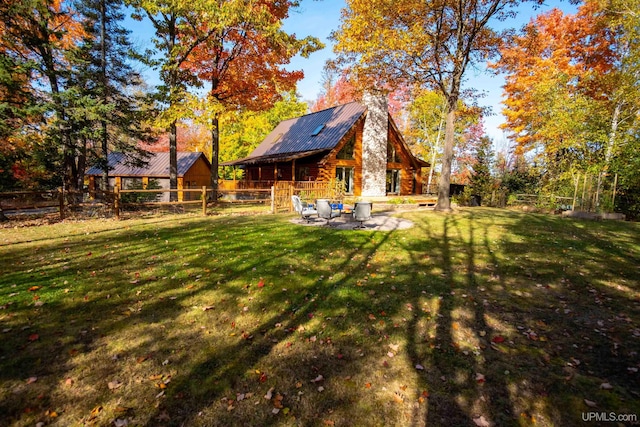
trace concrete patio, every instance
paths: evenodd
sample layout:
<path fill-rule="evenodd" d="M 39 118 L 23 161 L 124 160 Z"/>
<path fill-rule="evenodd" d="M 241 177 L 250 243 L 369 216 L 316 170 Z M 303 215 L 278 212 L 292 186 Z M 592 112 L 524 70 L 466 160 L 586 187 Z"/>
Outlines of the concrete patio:
<path fill-rule="evenodd" d="M 388 231 L 406 229 L 410 228 L 414 225 L 411 221 L 393 216 L 386 212 L 379 212 L 373 214 L 370 220 L 364 221 L 362 230 L 379 231 Z M 328 223 L 325 219 L 314 217 L 310 218 L 310 222 L 298 217 L 294 218 L 290 221 L 295 224 L 306 226 L 321 226 L 344 230 L 351 230 L 360 225 L 359 221 L 354 221 L 351 214 L 344 214 L 339 217 L 331 219 Z"/>

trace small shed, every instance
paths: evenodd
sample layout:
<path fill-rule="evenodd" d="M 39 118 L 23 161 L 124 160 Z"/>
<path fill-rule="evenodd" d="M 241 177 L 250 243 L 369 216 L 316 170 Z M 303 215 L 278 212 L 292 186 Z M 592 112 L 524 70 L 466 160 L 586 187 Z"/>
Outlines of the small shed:
<path fill-rule="evenodd" d="M 376 196 L 422 194 L 422 169 L 431 166 L 412 154 L 389 113 L 386 96 L 365 96 L 362 102 L 352 102 L 281 122 L 248 157 L 225 163 L 221 165 L 244 168 L 244 180 L 253 183 L 265 182 L 270 185 L 277 181 L 323 181 L 338 180 L 344 182 L 346 193 L 350 195 L 370 197 Z"/>
<path fill-rule="evenodd" d="M 143 162 L 142 167 L 123 153 L 116 152 L 109 155 L 109 188 L 113 189 L 116 185 L 121 189 L 126 189 L 134 187 L 146 189 L 150 182 L 156 183 L 156 188 L 169 189 L 171 184 L 169 174 L 170 164 L 168 152 L 150 153 L 150 157 Z M 177 161 L 178 190 L 202 188 L 203 186 L 210 187 L 211 164 L 202 152 L 177 152 Z M 89 181 L 89 190 L 92 194 L 99 186 L 103 171 L 100 167 L 95 166 L 88 169 L 85 174 Z M 196 197 L 195 193 L 178 193 L 180 201 Z M 169 193 L 162 193 L 161 201 L 169 201 Z"/>

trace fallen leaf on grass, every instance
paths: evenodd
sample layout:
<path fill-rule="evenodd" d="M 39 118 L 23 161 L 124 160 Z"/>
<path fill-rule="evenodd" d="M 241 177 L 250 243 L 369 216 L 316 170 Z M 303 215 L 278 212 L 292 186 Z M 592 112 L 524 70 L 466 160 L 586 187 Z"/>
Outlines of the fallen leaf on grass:
<path fill-rule="evenodd" d="M 129 424 L 128 420 L 126 419 L 116 419 L 113 421 L 114 427 L 127 427 Z"/>
<path fill-rule="evenodd" d="M 207 306 L 203 307 L 203 311 L 206 311 L 211 310 L 215 308 L 212 304 L 211 306 Z"/>
<path fill-rule="evenodd" d="M 28 289 L 29 292 L 34 292 L 42 288 L 39 286 L 33 286 Z"/>
<path fill-rule="evenodd" d="M 275 397 L 273 401 L 273 404 L 275 408 L 281 409 L 283 408 L 283 404 L 282 403 L 283 397 L 282 395 L 278 393 Z"/>
<path fill-rule="evenodd" d="M 399 349 L 399 344 L 389 344 L 389 348 L 395 352 L 397 352 Z"/>
<path fill-rule="evenodd" d="M 365 388 L 369 388 L 367 389 L 371 388 L 372 384 L 370 383 L 366 383 L 365 386 Z"/>
<path fill-rule="evenodd" d="M 613 387 L 610 383 L 605 383 L 607 382 L 600 384 L 600 389 L 606 390 L 610 390 L 614 388 Z"/>
<path fill-rule="evenodd" d="M 484 375 L 480 373 L 476 373 L 476 375 L 475 379 L 477 383 L 481 384 L 485 382 L 485 377 Z"/>
<path fill-rule="evenodd" d="M 505 340 L 504 336 L 498 335 L 494 337 L 490 340 L 494 343 L 503 343 Z"/>
<path fill-rule="evenodd" d="M 33 342 L 38 340 L 39 339 L 39 335 L 34 333 L 34 334 L 29 335 L 28 340 L 28 341 Z"/>
<path fill-rule="evenodd" d="M 273 395 L 274 387 L 271 387 L 267 392 L 264 397 L 266 399 L 270 401 Z"/>
<path fill-rule="evenodd" d="M 257 285 L 257 287 L 261 288 L 264 287 L 265 283 L 264 285 L 264 280 L 262 279 L 260 279 Z"/>
<path fill-rule="evenodd" d="M 319 382 L 324 380 L 324 377 L 322 375 L 318 375 L 315 379 L 309 381 L 313 383 Z"/>
<path fill-rule="evenodd" d="M 30 384 L 34 383 L 39 379 L 36 377 L 30 377 L 26 380 L 26 384 Z"/>
<path fill-rule="evenodd" d="M 424 370 L 424 367 L 422 365 L 418 364 L 416 364 L 415 367 L 417 370 Z"/>
<path fill-rule="evenodd" d="M 147 355 L 140 356 L 136 359 L 137 363 L 141 363 L 147 360 L 151 357 L 148 353 Z"/>
<path fill-rule="evenodd" d="M 317 390 L 319 391 L 317 392 L 322 392 L 324 391 L 324 387 L 323 386 L 319 386 Z"/>
<path fill-rule="evenodd" d="M 108 386 L 109 390 L 114 390 L 120 388 L 123 384 L 117 380 L 112 381 L 108 382 Z"/>
<path fill-rule="evenodd" d="M 485 416 L 482 416 L 478 417 L 473 419 L 473 420 L 477 427 L 490 427 L 491 424 L 483 417 Z"/>
<path fill-rule="evenodd" d="M 593 401 L 586 399 L 584 399 L 584 402 L 587 406 L 592 407 L 596 407 L 597 405 L 597 403 Z"/>
<path fill-rule="evenodd" d="M 97 406 L 93 408 L 90 414 L 89 419 L 88 421 L 90 422 L 96 419 L 103 409 L 102 406 Z"/>

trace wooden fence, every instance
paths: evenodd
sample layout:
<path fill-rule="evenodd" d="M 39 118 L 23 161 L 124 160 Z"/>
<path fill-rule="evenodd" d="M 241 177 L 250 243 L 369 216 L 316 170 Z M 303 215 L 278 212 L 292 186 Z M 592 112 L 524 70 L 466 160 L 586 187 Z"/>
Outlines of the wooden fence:
<path fill-rule="evenodd" d="M 272 200 L 272 213 L 283 212 L 291 212 L 293 209 L 291 198 L 294 195 L 299 195 L 302 200 L 309 201 L 314 201 L 317 199 L 324 198 L 332 200 L 342 200 L 344 196 L 344 183 L 340 181 L 278 181 L 273 185 Z"/>
<path fill-rule="evenodd" d="M 154 189 L 150 190 L 140 189 L 120 189 L 116 187 L 113 192 L 97 190 L 93 193 L 74 191 L 66 191 L 62 189 L 0 193 L 0 210 L 31 214 L 58 212 L 60 219 L 64 219 L 70 211 L 87 212 L 92 216 L 97 212 L 113 216 L 118 219 L 125 208 L 199 205 L 204 216 L 207 212 L 207 203 L 212 190 L 205 187 L 198 189 Z M 291 195 L 298 195 L 304 200 L 313 201 L 318 198 L 327 198 L 333 200 L 342 200 L 344 193 L 342 182 L 305 182 L 277 181 L 269 189 L 262 183 L 247 183 L 236 180 L 234 186 L 224 181 L 219 191 L 219 204 L 243 204 L 270 203 L 271 213 L 293 211 Z M 177 193 L 178 201 L 158 201 L 156 196 L 162 193 Z"/>

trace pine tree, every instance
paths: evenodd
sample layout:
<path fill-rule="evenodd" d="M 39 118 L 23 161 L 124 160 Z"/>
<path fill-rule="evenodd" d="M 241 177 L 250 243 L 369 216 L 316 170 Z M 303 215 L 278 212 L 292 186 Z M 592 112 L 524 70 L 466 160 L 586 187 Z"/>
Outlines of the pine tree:
<path fill-rule="evenodd" d="M 142 154 L 137 148 L 137 142 L 148 140 L 150 135 L 144 120 L 149 118 L 142 114 L 149 111 L 143 107 L 150 102 L 144 92 L 144 86 L 141 76 L 133 67 L 133 62 L 138 55 L 129 39 L 130 31 L 120 25 L 124 18 L 123 0 L 79 0 L 76 7 L 86 19 L 85 24 L 86 35 L 82 57 L 86 64 L 80 78 L 84 80 L 82 86 L 86 94 L 98 102 L 102 109 L 103 114 L 91 124 L 92 141 L 100 142 L 89 147 L 97 164 L 103 171 L 101 186 L 103 190 L 107 190 L 109 177 L 108 158 L 110 150 L 129 153 L 135 158 L 140 158 Z"/>
<path fill-rule="evenodd" d="M 473 172 L 471 176 L 471 191 L 474 196 L 479 196 L 481 200 L 488 200 L 492 192 L 494 181 L 491 171 L 494 155 L 492 148 L 492 142 L 490 138 L 484 135 L 480 140 L 475 151 L 475 158 L 476 162 L 473 166 Z"/>

